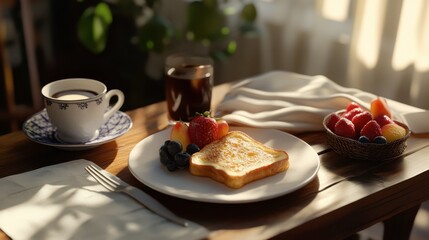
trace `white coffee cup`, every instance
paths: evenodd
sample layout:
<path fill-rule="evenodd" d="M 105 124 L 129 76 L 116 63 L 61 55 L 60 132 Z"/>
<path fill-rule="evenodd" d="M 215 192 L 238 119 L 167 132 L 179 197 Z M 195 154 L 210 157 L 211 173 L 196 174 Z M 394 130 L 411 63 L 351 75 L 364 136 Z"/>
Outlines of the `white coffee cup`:
<path fill-rule="evenodd" d="M 55 136 L 59 141 L 67 143 L 84 143 L 96 138 L 99 134 L 99 129 L 114 113 L 118 111 L 123 104 L 124 100 L 124 95 L 122 91 L 115 89 L 108 91 L 106 87 L 102 82 L 90 79 L 80 78 L 71 78 L 52 82 L 44 86 L 41 91 L 44 98 L 45 106 L 51 123 L 56 129 Z M 117 101 L 110 107 L 110 100 L 113 96 L 117 96 Z"/>

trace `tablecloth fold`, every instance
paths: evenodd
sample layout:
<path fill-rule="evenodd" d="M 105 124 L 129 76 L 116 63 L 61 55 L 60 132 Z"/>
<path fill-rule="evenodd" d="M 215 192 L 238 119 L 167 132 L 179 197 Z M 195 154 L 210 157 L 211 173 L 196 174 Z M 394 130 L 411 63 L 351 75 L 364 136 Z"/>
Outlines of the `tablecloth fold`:
<path fill-rule="evenodd" d="M 341 86 L 329 79 L 323 76 L 310 76 L 281 71 L 274 71 L 242 80 L 236 83 L 223 99 L 217 109 L 217 115 L 221 116 L 230 123 L 233 124 L 265 128 L 272 128 L 295 132 L 316 131 L 323 130 L 322 120 L 329 113 L 345 108 L 352 101 L 356 102 L 366 109 L 370 109 L 370 102 L 377 97 L 376 95 L 353 88 L 348 88 Z M 402 117 L 408 113 L 421 112 L 425 110 L 397 102 L 393 100 L 387 99 L 388 104 L 392 111 L 394 119 L 401 121 L 407 121 Z"/>

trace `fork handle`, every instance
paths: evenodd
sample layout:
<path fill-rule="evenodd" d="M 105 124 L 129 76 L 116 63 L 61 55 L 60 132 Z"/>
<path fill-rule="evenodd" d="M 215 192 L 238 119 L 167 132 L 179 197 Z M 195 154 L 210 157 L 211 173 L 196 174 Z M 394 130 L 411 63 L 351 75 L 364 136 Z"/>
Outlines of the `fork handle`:
<path fill-rule="evenodd" d="M 189 225 L 188 221 L 184 219 L 179 217 L 172 212 L 164 206 L 151 196 L 147 194 L 141 190 L 132 186 L 128 186 L 122 191 L 127 194 L 150 210 L 159 215 L 169 220 L 178 224 L 186 227 Z"/>

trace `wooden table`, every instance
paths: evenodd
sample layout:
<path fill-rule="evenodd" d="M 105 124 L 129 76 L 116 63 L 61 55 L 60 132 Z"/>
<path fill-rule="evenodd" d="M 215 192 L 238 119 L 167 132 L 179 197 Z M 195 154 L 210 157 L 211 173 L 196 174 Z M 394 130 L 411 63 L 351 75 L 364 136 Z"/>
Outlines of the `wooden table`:
<path fill-rule="evenodd" d="M 325 132 L 295 134 L 308 143 L 318 152 L 321 162 L 321 167 L 316 178 L 302 189 L 287 195 L 261 202 L 231 205 L 196 202 L 172 197 L 155 191 L 145 186 L 132 176 L 127 166 L 129 153 L 137 143 L 146 137 L 166 127 L 167 123 L 166 107 L 164 102 L 154 104 L 127 112 L 133 120 L 133 128 L 127 133 L 114 141 L 89 150 L 79 151 L 65 151 L 31 142 L 21 131 L 0 136 L 0 177 L 21 173 L 45 166 L 81 158 L 92 161 L 114 174 L 152 195 L 178 215 L 203 225 L 211 231 L 209 239 L 265 239 L 270 238 L 293 239 L 341 239 L 381 221 L 385 223 L 385 239 L 407 239 L 413 224 L 414 218 L 422 202 L 429 199 L 429 134 L 419 135 L 412 135 L 408 141 L 408 146 L 402 158 L 380 164 L 354 161 L 342 158 L 327 147 Z M 215 87 L 214 106 L 218 103 L 229 88 L 229 83 Z M 6 235 L 1 232 L 0 239 L 8 239 Z"/>

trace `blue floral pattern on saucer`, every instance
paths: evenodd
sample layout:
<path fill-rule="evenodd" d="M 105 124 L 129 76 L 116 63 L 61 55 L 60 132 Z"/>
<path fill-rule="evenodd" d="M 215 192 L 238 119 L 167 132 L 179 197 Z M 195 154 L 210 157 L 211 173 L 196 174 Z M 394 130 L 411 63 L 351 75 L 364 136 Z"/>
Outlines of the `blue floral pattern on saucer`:
<path fill-rule="evenodd" d="M 79 144 L 70 144 L 59 141 L 55 136 L 56 134 L 55 130 L 50 121 L 46 109 L 44 109 L 34 115 L 23 123 L 23 132 L 33 141 L 42 144 L 68 150 L 82 150 L 92 148 L 111 141 L 127 132 L 132 126 L 132 120 L 128 115 L 118 110 L 99 130 L 99 136 L 96 138 L 88 142 Z"/>

